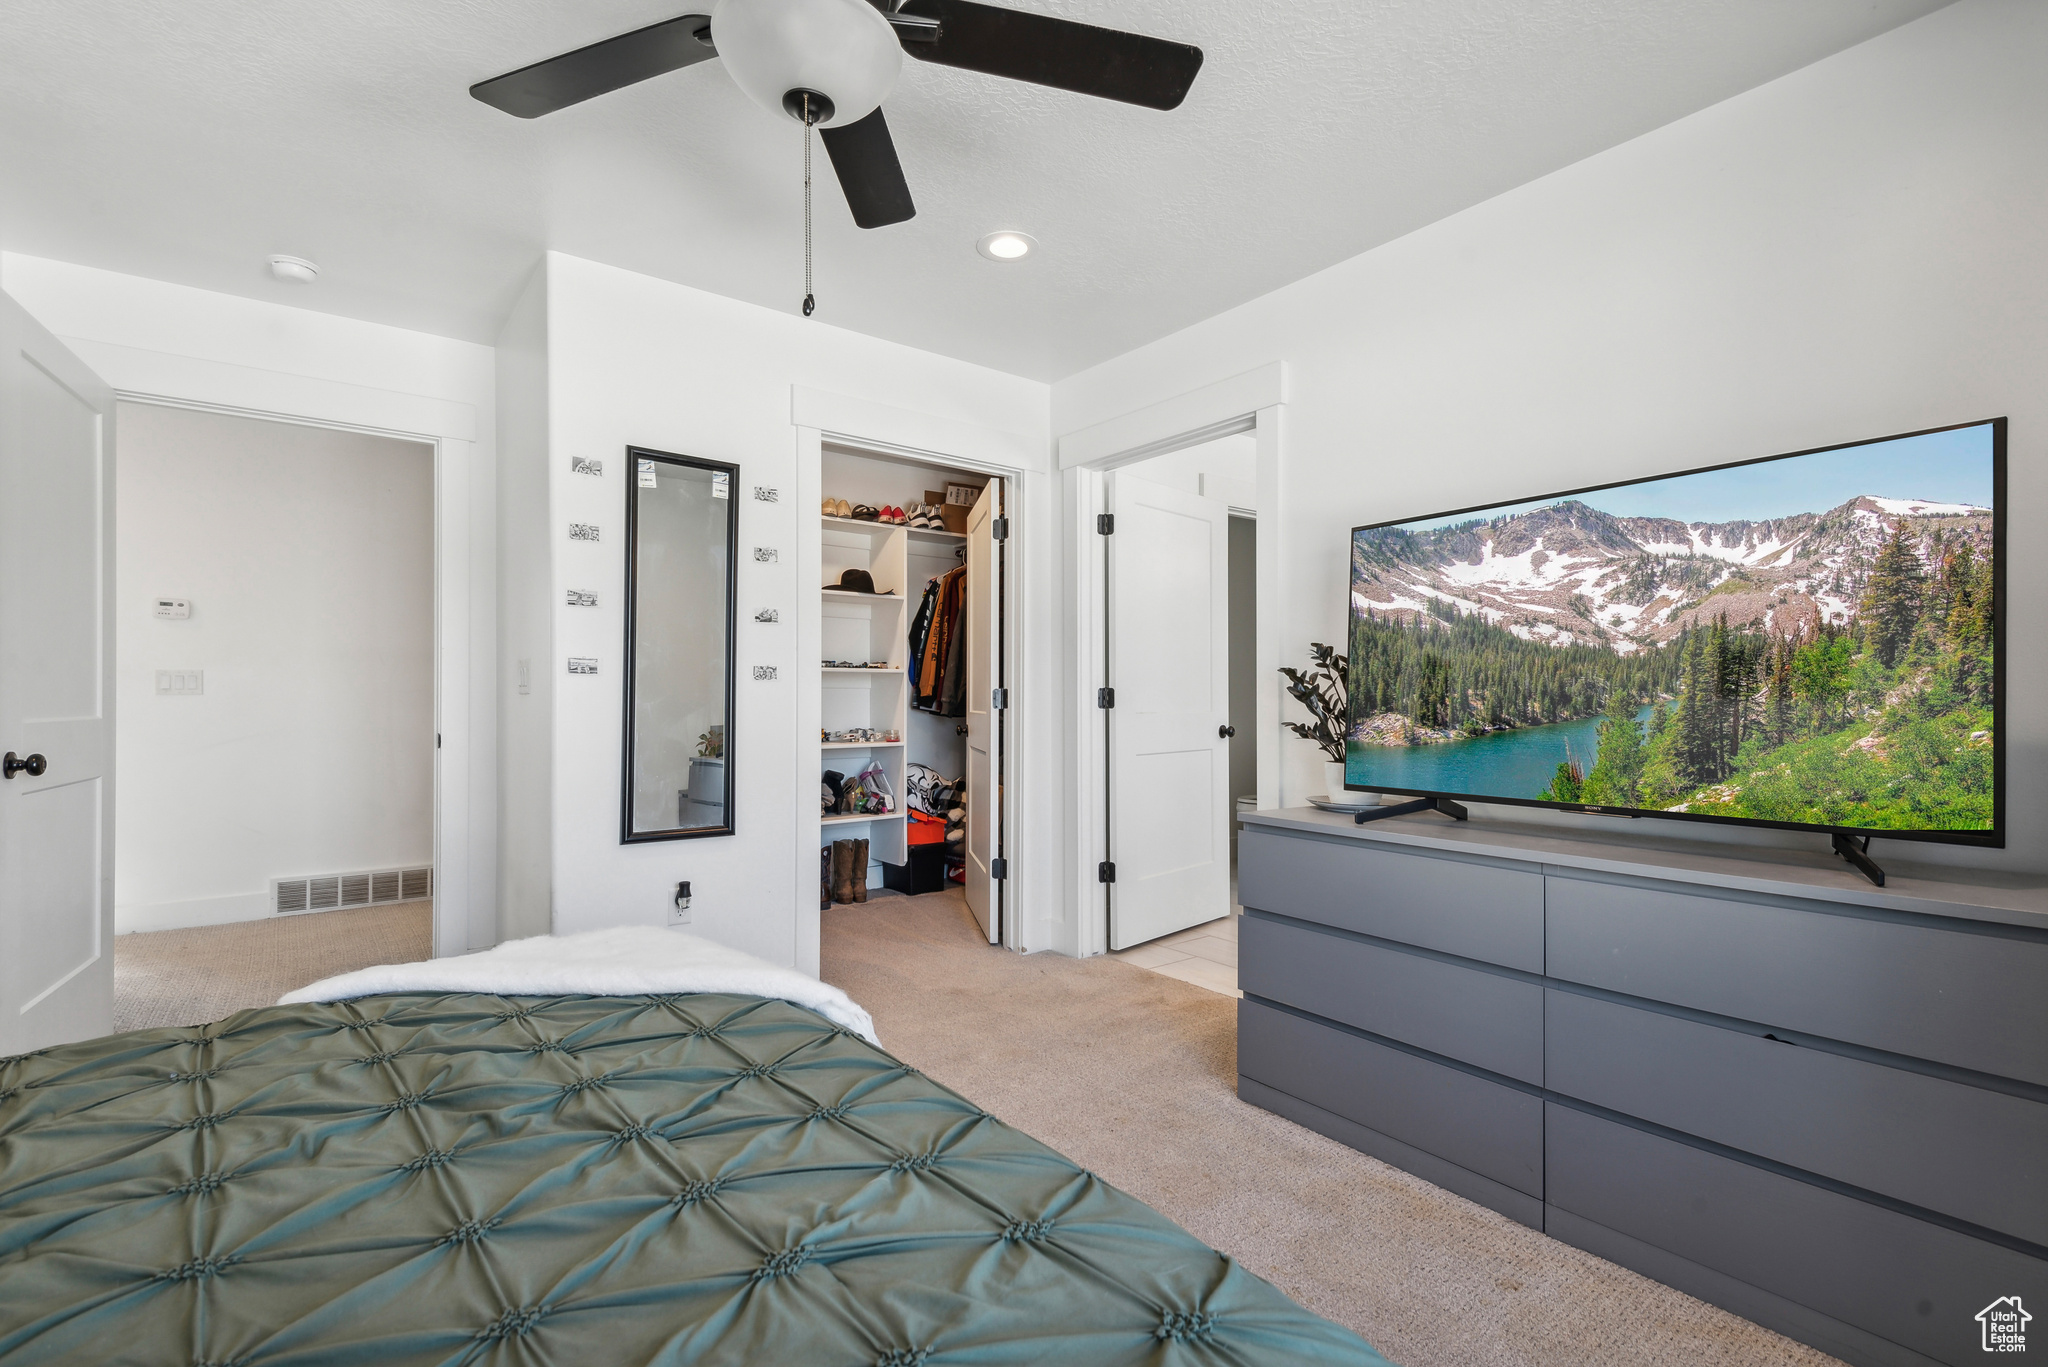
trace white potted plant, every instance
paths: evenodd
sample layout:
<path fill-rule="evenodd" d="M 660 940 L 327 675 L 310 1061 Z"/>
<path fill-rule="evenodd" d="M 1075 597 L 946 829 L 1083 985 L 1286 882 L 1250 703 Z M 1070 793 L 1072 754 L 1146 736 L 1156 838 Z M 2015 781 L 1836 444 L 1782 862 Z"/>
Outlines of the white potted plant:
<path fill-rule="evenodd" d="M 1348 709 L 1348 660 L 1326 644 L 1312 642 L 1309 651 L 1315 666 L 1307 672 L 1284 666 L 1279 670 L 1288 681 L 1287 692 L 1310 713 L 1310 722 L 1284 722 L 1287 729 L 1316 745 L 1323 754 L 1327 788 L 1326 799 L 1335 802 L 1346 802 L 1345 762 Z M 1365 795 L 1354 800 L 1366 801 Z"/>

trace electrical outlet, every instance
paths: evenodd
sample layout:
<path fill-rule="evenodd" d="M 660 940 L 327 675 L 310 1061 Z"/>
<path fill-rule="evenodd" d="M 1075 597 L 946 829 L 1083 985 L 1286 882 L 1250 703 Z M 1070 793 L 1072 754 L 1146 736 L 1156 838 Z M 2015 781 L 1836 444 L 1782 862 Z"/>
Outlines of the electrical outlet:
<path fill-rule="evenodd" d="M 689 924 L 691 917 L 691 883 L 685 880 L 677 883 L 669 911 L 668 924 L 672 926 Z"/>

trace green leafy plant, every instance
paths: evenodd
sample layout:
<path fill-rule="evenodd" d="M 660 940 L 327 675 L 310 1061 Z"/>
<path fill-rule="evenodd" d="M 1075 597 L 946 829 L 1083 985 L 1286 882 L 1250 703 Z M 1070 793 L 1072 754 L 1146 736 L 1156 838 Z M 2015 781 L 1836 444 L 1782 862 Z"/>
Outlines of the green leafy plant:
<path fill-rule="evenodd" d="M 698 740 L 698 756 L 706 758 L 723 758 L 725 736 L 723 726 L 716 726 L 704 733 L 700 733 Z"/>
<path fill-rule="evenodd" d="M 1315 665 L 1308 672 L 1284 666 L 1279 670 L 1288 681 L 1287 692 L 1310 713 L 1312 721 L 1282 723 L 1293 733 L 1314 743 L 1331 762 L 1343 763 L 1345 756 L 1348 699 L 1348 663 L 1346 657 L 1323 643 L 1312 643 L 1308 650 Z"/>

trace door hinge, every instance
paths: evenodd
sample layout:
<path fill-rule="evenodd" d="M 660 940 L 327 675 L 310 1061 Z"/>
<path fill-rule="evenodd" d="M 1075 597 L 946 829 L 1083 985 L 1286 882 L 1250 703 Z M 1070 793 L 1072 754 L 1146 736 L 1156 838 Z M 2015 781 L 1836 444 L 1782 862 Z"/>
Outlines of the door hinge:
<path fill-rule="evenodd" d="M 1113 687 L 1098 688 L 1097 701 L 1098 708 L 1104 710 L 1113 709 L 1115 705 L 1115 696 Z"/>
<path fill-rule="evenodd" d="M 997 516 L 992 521 L 992 540 L 1002 542 L 1008 539 L 1010 529 L 1008 516 Z"/>
<path fill-rule="evenodd" d="M 1096 521 L 1096 530 L 1099 535 L 1112 535 L 1114 530 L 1114 515 L 1110 513 L 1100 513 Z"/>
<path fill-rule="evenodd" d="M 1008 705 L 1008 688 L 993 688 L 991 696 L 991 711 L 997 711 L 1006 710 Z"/>
<path fill-rule="evenodd" d="M 437 733 L 436 738 L 436 748 L 439 749 L 442 745 L 441 733 Z"/>
<path fill-rule="evenodd" d="M 1098 867 L 1098 879 L 1101 884 L 1112 884 L 1116 882 L 1116 867 L 1114 863 L 1109 861 L 1102 861 Z"/>
<path fill-rule="evenodd" d="M 990 862 L 990 875 L 993 880 L 1005 880 L 1007 876 L 1007 860 L 1002 857 L 995 857 Z"/>

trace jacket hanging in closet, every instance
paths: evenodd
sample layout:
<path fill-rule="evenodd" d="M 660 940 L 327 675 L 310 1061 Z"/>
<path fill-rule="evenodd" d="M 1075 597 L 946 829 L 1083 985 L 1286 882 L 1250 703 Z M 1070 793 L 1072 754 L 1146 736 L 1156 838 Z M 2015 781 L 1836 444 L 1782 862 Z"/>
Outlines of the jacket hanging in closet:
<path fill-rule="evenodd" d="M 914 707 L 939 715 L 956 716 L 965 714 L 963 615 L 965 603 L 966 568 L 957 566 L 929 584 L 913 626 L 910 644 Z"/>

